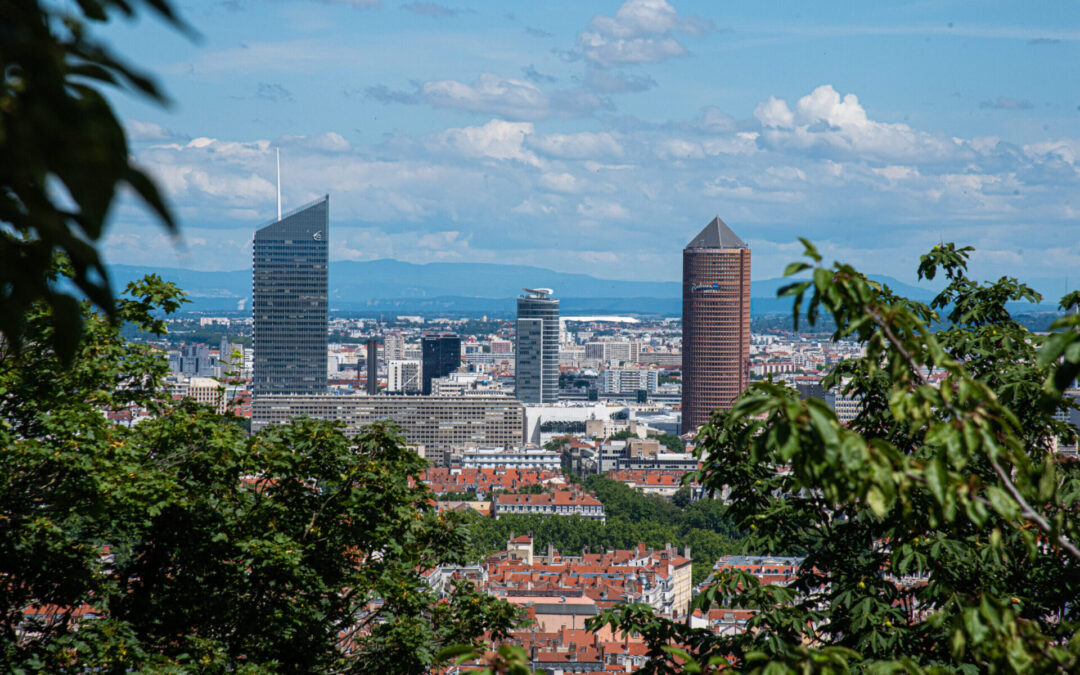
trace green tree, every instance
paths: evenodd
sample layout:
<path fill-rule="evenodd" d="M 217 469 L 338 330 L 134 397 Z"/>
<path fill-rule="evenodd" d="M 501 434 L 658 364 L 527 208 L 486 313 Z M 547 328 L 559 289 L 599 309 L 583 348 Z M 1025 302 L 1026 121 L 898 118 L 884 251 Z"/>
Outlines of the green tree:
<path fill-rule="evenodd" d="M 173 232 L 175 222 L 153 182 L 131 162 L 124 130 L 100 89 L 105 86 L 129 90 L 163 105 L 165 96 L 148 76 L 125 64 L 91 34 L 90 25 L 106 22 L 117 13 L 131 18 L 144 3 L 121 0 L 80 0 L 77 4 L 30 1 L 5 2 L 0 12 L 0 185 L 0 332 L 6 341 L 17 345 L 24 330 L 23 319 L 32 304 L 40 300 L 54 308 L 58 324 L 53 334 L 55 347 L 64 359 L 73 357 L 81 331 L 81 316 L 75 294 L 51 282 L 48 271 L 56 254 L 63 254 L 71 264 L 70 284 L 110 316 L 115 308 L 109 276 L 95 246 L 103 234 L 109 211 L 120 189 L 130 187 Z M 190 33 L 165 0 L 145 0 L 145 6 L 178 29 Z"/>
<path fill-rule="evenodd" d="M 1073 404 L 1061 392 L 1080 367 L 1080 320 L 1074 314 L 1057 321 L 1049 338 L 1031 334 L 1008 314 L 1006 302 L 1039 299 L 1034 291 L 1009 278 L 982 285 L 966 277 L 967 250 L 944 244 L 920 259 L 920 277 L 946 276 L 946 287 L 928 306 L 899 297 L 844 264 L 822 267 L 816 250 L 804 241 L 811 262 L 789 265 L 789 275 L 812 268 L 813 280 L 792 284 L 781 293 L 793 297 L 796 322 L 806 300 L 806 317 L 812 325 L 826 311 L 836 326 L 833 339 L 855 339 L 866 347 L 866 357 L 839 365 L 825 382 L 860 400 L 859 415 L 849 427 L 839 424 L 832 410 L 816 399 L 802 401 L 792 389 L 772 383 L 754 384 L 728 412 L 718 412 L 698 436 L 705 465 L 698 477 L 706 489 L 731 488 L 726 514 L 747 533 L 739 548 L 749 554 L 799 553 L 806 556 L 797 580 L 789 587 L 763 586 L 747 573 L 726 573 L 694 602 L 700 608 L 735 605 L 760 610 L 741 636 L 721 636 L 660 619 L 638 606 L 608 612 L 595 622 L 641 631 L 650 643 L 651 672 L 682 672 L 688 656 L 701 668 L 719 667 L 729 659 L 738 670 L 752 672 L 842 672 L 853 669 L 881 672 L 1076 672 L 1080 667 L 1080 517 L 1080 464 L 1051 452 L 1054 437 L 1073 433 L 1053 416 Z M 950 324 L 945 330 L 931 330 L 941 318 Z M 1080 295 L 1071 293 L 1062 304 L 1066 308 Z"/>
<path fill-rule="evenodd" d="M 458 517 L 439 515 L 419 477 L 426 465 L 392 428 L 375 426 L 350 439 L 334 424 L 304 419 L 249 437 L 230 419 L 187 400 L 174 405 L 161 384 L 168 367 L 160 351 L 121 338 L 119 320 L 159 332 L 165 325 L 153 312 L 175 310 L 181 299 L 174 286 L 153 278 L 130 286 L 111 319 L 86 309 L 85 336 L 71 362 L 62 360 L 51 346 L 58 321 L 42 303 L 25 317 L 24 348 L 16 352 L 5 342 L 0 353 L 0 648 L 0 659 L 12 670 L 58 672 L 174 670 L 428 673 L 441 649 L 452 644 L 476 644 L 485 629 L 502 636 L 517 621 L 516 609 L 461 585 L 442 603 L 420 573 L 442 563 L 461 563 L 470 540 Z M 104 413 L 148 409 L 150 417 L 130 428 L 112 423 Z"/>

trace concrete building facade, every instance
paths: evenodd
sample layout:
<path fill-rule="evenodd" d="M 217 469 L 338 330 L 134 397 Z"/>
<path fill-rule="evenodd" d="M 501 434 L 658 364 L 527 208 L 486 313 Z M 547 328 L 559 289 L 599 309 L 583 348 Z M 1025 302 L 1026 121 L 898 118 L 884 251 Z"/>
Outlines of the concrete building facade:
<path fill-rule="evenodd" d="M 525 409 L 521 403 L 508 397 L 479 397 L 369 396 L 358 394 L 346 395 L 266 396 L 253 399 L 253 432 L 271 424 L 283 424 L 300 415 L 344 423 L 346 433 L 352 435 L 376 422 L 389 421 L 399 426 L 409 446 L 423 446 L 431 452 L 451 448 L 520 446 L 524 443 Z"/>

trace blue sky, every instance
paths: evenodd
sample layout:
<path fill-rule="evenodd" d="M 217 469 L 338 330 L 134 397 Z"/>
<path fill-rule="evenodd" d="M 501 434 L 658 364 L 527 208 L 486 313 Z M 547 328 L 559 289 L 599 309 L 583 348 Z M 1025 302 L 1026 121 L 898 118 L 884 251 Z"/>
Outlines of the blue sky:
<path fill-rule="evenodd" d="M 274 148 L 281 148 L 285 209 L 331 194 L 332 260 L 506 261 L 623 279 L 678 280 L 682 245 L 718 214 L 753 248 L 753 278 L 774 278 L 801 250 L 795 237 L 810 237 L 828 254 L 871 271 L 911 280 L 918 255 L 943 238 L 978 247 L 972 270 L 981 277 L 1015 274 L 1058 294 L 1067 275 L 1080 279 L 1080 8 L 1069 2 L 667 2 L 660 0 L 519 3 L 464 0 L 222 0 L 182 3 L 179 10 L 203 37 L 194 43 L 151 18 L 110 26 L 103 34 L 120 53 L 157 75 L 175 103 L 166 110 L 123 95 L 113 97 L 141 164 L 158 177 L 182 220 L 183 242 L 171 242 L 134 203 L 118 207 L 105 249 L 110 262 L 226 270 L 249 266 L 251 232 L 275 215 Z"/>

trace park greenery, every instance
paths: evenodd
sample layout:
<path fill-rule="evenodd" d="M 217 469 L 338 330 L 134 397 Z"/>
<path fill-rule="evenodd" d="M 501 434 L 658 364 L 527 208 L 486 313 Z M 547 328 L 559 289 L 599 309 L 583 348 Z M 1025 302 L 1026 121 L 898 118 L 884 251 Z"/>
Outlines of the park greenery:
<path fill-rule="evenodd" d="M 722 555 L 735 552 L 735 542 L 740 536 L 723 513 L 723 506 L 718 500 L 703 500 L 691 504 L 685 490 L 679 505 L 670 498 L 644 494 L 622 483 L 600 476 L 591 476 L 584 481 L 584 487 L 595 494 L 605 507 L 606 521 L 601 522 L 576 516 L 562 517 L 507 515 L 496 520 L 476 514 L 469 516 L 473 546 L 471 556 L 477 559 L 504 548 L 511 536 L 531 533 L 537 553 L 545 553 L 549 545 L 562 555 L 578 555 L 587 550 L 597 554 L 610 549 L 632 549 L 640 542 L 658 550 L 671 543 L 682 550 L 689 545 L 693 559 L 693 582 L 697 583 L 707 577 L 715 560 Z"/>
<path fill-rule="evenodd" d="M 721 512 L 746 534 L 735 545 L 746 554 L 797 552 L 806 558 L 796 581 L 787 587 L 763 585 L 747 572 L 724 572 L 693 603 L 700 610 L 732 605 L 760 610 L 740 635 L 721 634 L 656 617 L 647 606 L 629 605 L 607 612 L 591 623 L 636 631 L 646 638 L 653 659 L 645 672 L 712 672 L 731 666 L 741 672 L 1063 673 L 1080 671 L 1080 463 L 1053 451 L 1055 437 L 1071 438 L 1074 431 L 1054 415 L 1076 405 L 1062 393 L 1080 372 L 1080 316 L 1074 312 L 1057 320 L 1050 335 L 1034 335 L 1011 317 L 1005 303 L 1041 298 L 1013 278 L 978 284 L 965 274 L 970 249 L 941 244 L 921 258 L 919 277 L 945 276 L 946 287 L 927 305 L 899 297 L 843 263 L 825 267 L 813 246 L 804 241 L 810 262 L 789 265 L 789 276 L 812 270 L 812 280 L 793 283 L 781 293 L 793 297 L 796 322 L 803 306 L 812 325 L 826 313 L 837 327 L 833 339 L 854 339 L 866 346 L 866 357 L 838 364 L 825 382 L 860 400 L 859 416 L 848 427 L 839 424 L 833 411 L 818 399 L 803 400 L 784 383 L 754 383 L 729 411 L 718 411 L 697 438 L 704 465 L 695 478 L 707 489 L 730 488 L 730 503 Z M 1080 307 L 1080 292 L 1062 299 L 1063 311 Z"/>
<path fill-rule="evenodd" d="M 680 453 L 685 452 L 686 444 L 678 434 L 650 432 L 647 435 L 648 438 L 658 440 L 663 447 L 669 452 L 675 452 Z M 615 433 L 610 438 L 610 440 L 624 440 L 638 437 L 636 433 L 626 429 Z"/>
<path fill-rule="evenodd" d="M 426 465 L 394 430 L 376 425 L 349 439 L 334 424 L 302 419 L 249 437 L 233 419 L 188 401 L 173 403 L 163 382 L 168 367 L 160 350 L 122 338 L 123 322 L 156 334 L 166 329 L 160 313 L 174 311 L 183 299 L 174 285 L 152 276 L 130 286 L 109 317 L 83 304 L 83 336 L 69 361 L 53 348 L 58 322 L 46 303 L 34 304 L 24 318 L 21 350 L 4 341 L 0 353 L 0 659 L 12 672 L 429 672 L 444 648 L 477 645 L 486 630 L 502 636 L 520 619 L 513 607 L 462 584 L 443 602 L 427 585 L 421 572 L 444 563 L 461 564 L 470 545 L 467 529 L 455 514 L 439 515 L 419 477 Z M 114 423 L 104 413 L 142 408 L 151 415 L 133 426 Z"/>

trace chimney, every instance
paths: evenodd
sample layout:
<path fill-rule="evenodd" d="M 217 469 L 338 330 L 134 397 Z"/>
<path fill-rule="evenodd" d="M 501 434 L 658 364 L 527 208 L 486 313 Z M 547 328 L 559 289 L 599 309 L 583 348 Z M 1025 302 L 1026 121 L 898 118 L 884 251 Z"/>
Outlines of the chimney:
<path fill-rule="evenodd" d="M 684 557 L 688 559 L 692 559 L 691 556 L 691 548 L 688 544 L 684 548 L 684 554 L 683 552 Z"/>

